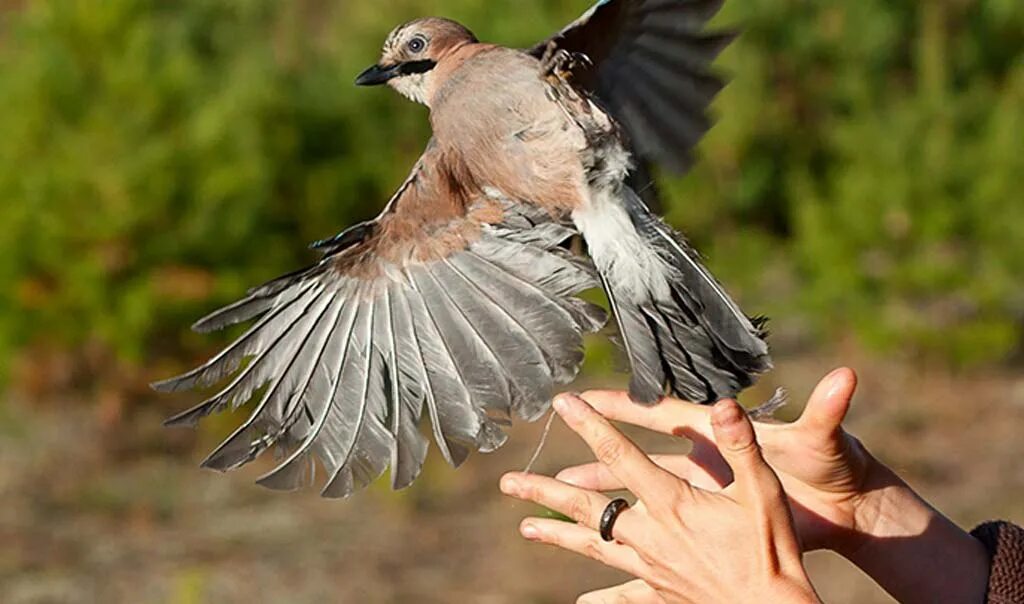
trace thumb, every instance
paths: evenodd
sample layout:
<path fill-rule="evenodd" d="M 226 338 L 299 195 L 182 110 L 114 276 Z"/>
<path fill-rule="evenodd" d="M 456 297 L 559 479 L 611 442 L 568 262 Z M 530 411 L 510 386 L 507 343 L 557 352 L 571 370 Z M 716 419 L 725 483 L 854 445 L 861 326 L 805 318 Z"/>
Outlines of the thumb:
<path fill-rule="evenodd" d="M 732 470 L 735 478 L 735 484 L 742 488 L 746 488 L 752 485 L 778 485 L 778 481 L 771 469 L 763 459 L 752 424 L 742 407 L 734 400 L 725 399 L 719 402 L 713 408 L 711 418 L 713 432 L 720 453 Z"/>
<path fill-rule="evenodd" d="M 831 436 L 838 433 L 849 410 L 857 384 L 857 377 L 854 371 L 848 368 L 841 368 L 834 371 L 824 378 L 816 387 L 808 401 L 807 406 L 798 421 L 799 424 L 823 436 Z"/>

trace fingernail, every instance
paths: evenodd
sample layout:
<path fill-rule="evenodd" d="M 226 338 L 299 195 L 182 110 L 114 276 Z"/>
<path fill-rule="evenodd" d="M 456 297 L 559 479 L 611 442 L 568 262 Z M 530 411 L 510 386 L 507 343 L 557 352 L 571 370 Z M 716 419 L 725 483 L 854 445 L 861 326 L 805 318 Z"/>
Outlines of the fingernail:
<path fill-rule="evenodd" d="M 845 368 L 838 368 L 830 373 L 826 378 L 826 382 L 828 386 L 827 397 L 830 398 L 836 395 L 840 389 L 844 387 L 845 383 Z"/>
<path fill-rule="evenodd" d="M 722 427 L 728 427 L 736 424 L 740 422 L 742 417 L 742 411 L 737 403 L 730 401 L 721 401 L 715 405 L 712 414 L 712 421 Z"/>
<path fill-rule="evenodd" d="M 540 534 L 537 528 L 531 524 L 527 523 L 522 525 L 521 530 L 521 534 L 527 539 L 533 541 L 540 539 Z"/>
<path fill-rule="evenodd" d="M 500 488 L 503 493 L 508 494 L 516 494 L 519 490 L 519 482 L 514 477 L 506 476 L 500 480 Z"/>
<path fill-rule="evenodd" d="M 553 405 L 556 411 L 562 416 L 572 415 L 574 411 L 575 403 L 572 396 L 567 394 L 564 394 L 559 396 L 554 400 Z"/>

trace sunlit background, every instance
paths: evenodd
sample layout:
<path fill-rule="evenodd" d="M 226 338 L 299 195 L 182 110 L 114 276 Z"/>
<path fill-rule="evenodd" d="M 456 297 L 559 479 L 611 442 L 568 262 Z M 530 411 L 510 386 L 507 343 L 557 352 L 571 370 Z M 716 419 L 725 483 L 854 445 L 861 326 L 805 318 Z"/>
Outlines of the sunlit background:
<path fill-rule="evenodd" d="M 453 472 L 432 454 L 423 479 L 398 495 L 381 484 L 345 502 L 321 501 L 312 493 L 278 495 L 251 485 L 258 468 L 220 477 L 199 470 L 195 464 L 240 418 L 218 417 L 196 432 L 163 430 L 160 419 L 197 401 L 196 395 L 156 396 L 145 385 L 196 363 L 232 335 L 192 335 L 190 322 L 256 284 L 315 259 L 304 247 L 378 211 L 407 172 L 428 138 L 426 111 L 385 90 L 356 89 L 351 83 L 396 23 L 429 13 L 457 18 L 486 40 L 527 47 L 587 9 L 587 0 L 0 0 L 0 393 L 0 557 L 0 602 L 561 602 L 624 578 L 584 560 L 520 542 L 517 519 L 536 510 L 501 498 L 495 486 L 501 471 L 523 467 L 539 437 L 539 426 L 518 427 L 509 446 Z M 792 417 L 817 379 L 838 363 L 859 368 L 863 383 L 850 424 L 867 446 L 964 526 L 1000 516 L 1024 523 L 1024 119 L 1024 4 L 1018 0 L 728 0 L 717 26 L 745 31 L 719 63 L 732 82 L 714 105 L 720 122 L 701 146 L 701 161 L 687 178 L 664 181 L 669 222 L 685 231 L 748 312 L 769 314 L 778 368 L 747 399 L 750 403 L 783 385 L 793 392 Z M 809 557 L 813 578 L 828 602 L 887 602 L 865 577 L 828 553 Z M 557 426 L 539 464 L 545 471 L 586 457 L 568 430 Z M 612 349 L 594 345 L 583 385 L 620 386 Z M 685 450 L 684 444 L 640 439 L 661 450 Z"/>

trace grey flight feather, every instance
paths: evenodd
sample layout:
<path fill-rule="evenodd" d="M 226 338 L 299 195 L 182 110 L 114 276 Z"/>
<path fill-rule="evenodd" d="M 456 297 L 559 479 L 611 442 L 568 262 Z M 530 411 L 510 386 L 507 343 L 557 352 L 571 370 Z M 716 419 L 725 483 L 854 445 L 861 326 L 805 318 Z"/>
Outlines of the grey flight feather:
<path fill-rule="evenodd" d="M 435 439 L 445 458 L 454 468 L 460 466 L 469 455 L 469 447 L 475 446 L 480 433 L 481 415 L 472 405 L 470 394 L 442 338 L 427 311 L 425 302 L 417 292 L 409 290 L 403 298 L 411 325 L 410 330 L 420 356 L 421 369 L 427 389 L 425 401 L 430 417 Z"/>
<path fill-rule="evenodd" d="M 506 438 L 499 426 L 513 416 L 531 421 L 545 413 L 555 387 L 574 379 L 582 362 L 582 335 L 600 329 L 606 320 L 602 310 L 573 296 L 597 285 L 594 269 L 559 246 L 576 233 L 571 227 L 531 208 L 507 204 L 505 221 L 484 227 L 476 242 L 440 261 L 385 270 L 376 282 L 333 273 L 329 260 L 252 290 L 245 300 L 212 315 L 205 325 L 227 326 L 245 318 L 256 320 L 251 329 L 198 369 L 155 386 L 166 391 L 209 385 L 235 373 L 229 385 L 198 406 L 171 419 L 170 423 L 194 423 L 205 415 L 245 402 L 261 387 L 270 383 L 246 421 L 207 458 L 203 466 L 223 471 L 241 467 L 275 445 L 285 455 L 278 466 L 257 481 L 270 489 L 291 490 L 310 484 L 318 460 L 328 474 L 321 493 L 327 497 L 347 497 L 391 467 L 393 487 L 404 488 L 418 477 L 427 453 L 427 440 L 418 429 L 425 408 L 439 449 L 453 467 L 462 463 L 472 450 L 491 451 L 501 446 Z M 376 229 L 367 224 L 320 247 L 343 257 L 361 244 L 355 238 L 374 236 Z"/>
<path fill-rule="evenodd" d="M 629 387 L 630 396 L 634 401 L 646 404 L 656 404 L 665 393 L 665 384 L 666 378 L 658 345 L 651 330 L 639 308 L 627 301 L 621 299 L 614 286 L 604 279 L 604 287 L 619 328 L 619 334 L 632 371 Z"/>
<path fill-rule="evenodd" d="M 307 322 L 310 309 L 323 296 L 323 288 L 319 287 L 313 294 L 304 294 L 304 300 L 312 295 L 313 301 L 298 307 L 294 315 L 282 315 L 278 321 L 272 321 L 264 325 L 255 340 L 255 348 L 250 354 L 254 355 L 252 360 L 227 386 L 212 397 L 192 408 L 167 420 L 165 425 L 194 425 L 203 417 L 222 410 L 228 406 L 236 407 L 249 399 L 256 390 L 272 378 L 273 370 L 277 368 L 283 359 L 287 359 L 295 348 L 296 340 L 290 333 L 297 328 L 300 333 Z M 168 384 L 173 384 L 175 380 L 156 385 L 158 389 Z"/>
<path fill-rule="evenodd" d="M 410 271 L 410 282 L 423 299 L 430 300 L 430 304 L 425 306 L 429 317 L 437 329 L 451 358 L 462 383 L 469 391 L 472 399 L 479 402 L 482 408 L 508 418 L 511 405 L 509 386 L 503 375 L 503 371 L 494 354 L 473 325 L 451 300 L 445 290 L 435 279 L 432 270 L 420 268 Z"/>
<path fill-rule="evenodd" d="M 519 318 L 527 313 L 509 311 L 502 305 L 511 303 L 507 300 L 501 302 L 473 280 L 454 263 L 449 260 L 447 264 L 453 276 L 449 283 L 453 295 L 466 301 L 467 313 L 478 315 L 472 322 L 488 332 L 493 343 L 492 347 L 502 351 L 503 369 L 509 382 L 512 396 L 512 409 L 516 416 L 527 421 L 533 421 L 542 411 L 547 393 L 551 392 L 554 386 L 553 372 L 559 370 L 558 365 L 549 361 L 550 356 L 544 353 L 544 336 L 531 332 L 525 319 Z M 564 382 L 571 378 L 567 375 L 559 374 Z"/>
<path fill-rule="evenodd" d="M 338 413 L 333 416 L 340 422 L 354 425 L 351 441 L 340 463 L 328 480 L 322 491 L 323 496 L 335 498 L 347 497 L 369 484 L 386 470 L 393 444 L 393 435 L 388 432 L 385 424 L 388 414 L 381 357 L 374 347 L 373 337 L 376 323 L 387 318 L 379 316 L 377 304 L 368 300 L 362 304 L 360 312 L 365 315 L 365 329 L 357 329 L 351 344 L 362 352 L 359 358 L 358 383 L 359 392 L 354 399 L 363 401 L 359 411 L 344 416 Z M 335 408 L 343 410 L 344 400 Z"/>
<path fill-rule="evenodd" d="M 282 367 L 274 369 L 277 375 L 248 420 L 240 427 L 202 463 L 203 467 L 224 471 L 231 470 L 251 461 L 276 440 L 281 430 L 281 413 L 276 409 L 284 398 L 297 391 L 296 386 L 299 371 L 307 371 L 316 367 L 316 359 L 312 356 L 327 343 L 333 323 L 323 320 L 333 305 L 340 311 L 341 305 L 328 300 L 320 302 L 323 306 L 309 320 L 309 328 L 300 339 L 297 352 L 285 358 Z M 263 429 L 264 434 L 256 435 L 255 430 Z"/>
<path fill-rule="evenodd" d="M 342 309 L 335 321 L 325 346 L 322 358 L 314 373 L 315 387 L 325 389 L 317 396 L 306 397 L 306 404 L 309 415 L 314 418 L 310 425 L 306 426 L 299 445 L 273 470 L 260 478 L 257 482 L 266 487 L 277 490 L 292 490 L 304 486 L 304 478 L 311 463 L 309 456 L 321 433 L 328 419 L 331 403 L 335 399 L 339 384 L 338 378 L 344 365 L 355 323 L 358 308 L 357 304 L 346 304 Z"/>
<path fill-rule="evenodd" d="M 270 331 L 263 328 L 286 312 L 300 312 L 301 308 L 295 310 L 295 304 L 316 283 L 311 281 L 304 287 L 279 298 L 274 302 L 275 306 L 252 327 L 232 344 L 205 364 L 183 375 L 153 384 L 153 388 L 161 392 L 173 392 L 211 385 L 238 369 L 243 359 L 267 347 L 265 341 Z"/>
<path fill-rule="evenodd" d="M 403 376 L 397 356 L 404 353 L 398 349 L 399 343 L 395 325 L 395 309 L 392 303 L 392 293 L 389 288 L 377 300 L 381 334 L 375 334 L 375 341 L 379 343 L 387 370 L 387 386 L 385 390 L 389 400 L 390 428 L 395 438 L 391 456 L 392 489 L 401 489 L 411 484 L 418 475 L 426 457 L 428 447 L 427 442 L 418 429 L 422 406 L 422 394 L 419 389 L 410 390 L 405 386 L 408 376 Z"/>

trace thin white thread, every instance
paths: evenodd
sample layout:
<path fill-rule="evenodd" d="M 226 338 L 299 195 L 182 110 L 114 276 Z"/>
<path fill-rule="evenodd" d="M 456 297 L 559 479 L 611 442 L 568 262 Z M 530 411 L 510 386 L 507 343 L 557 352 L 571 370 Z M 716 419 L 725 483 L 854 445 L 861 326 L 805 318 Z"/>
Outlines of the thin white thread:
<path fill-rule="evenodd" d="M 523 472 L 527 474 L 531 473 L 534 465 L 538 459 L 547 441 L 555 416 L 555 412 L 550 412 L 543 432 L 540 440 L 529 462 Z"/>

